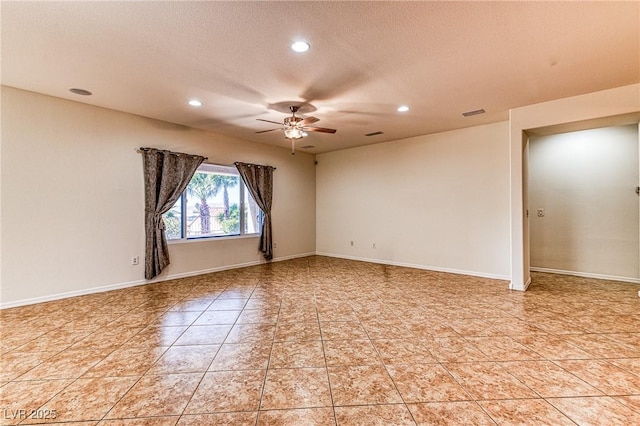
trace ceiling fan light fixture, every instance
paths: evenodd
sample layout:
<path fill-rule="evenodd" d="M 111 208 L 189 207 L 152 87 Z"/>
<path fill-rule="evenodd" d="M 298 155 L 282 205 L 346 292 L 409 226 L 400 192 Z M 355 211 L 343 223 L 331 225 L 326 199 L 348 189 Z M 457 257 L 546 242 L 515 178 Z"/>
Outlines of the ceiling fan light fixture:
<path fill-rule="evenodd" d="M 303 137 L 303 133 L 300 129 L 296 128 L 290 128 L 284 130 L 285 137 L 291 139 L 299 139 Z"/>
<path fill-rule="evenodd" d="M 304 41 L 296 41 L 291 45 L 291 49 L 296 52 L 299 53 L 303 53 L 309 50 L 310 46 L 310 44 Z"/>

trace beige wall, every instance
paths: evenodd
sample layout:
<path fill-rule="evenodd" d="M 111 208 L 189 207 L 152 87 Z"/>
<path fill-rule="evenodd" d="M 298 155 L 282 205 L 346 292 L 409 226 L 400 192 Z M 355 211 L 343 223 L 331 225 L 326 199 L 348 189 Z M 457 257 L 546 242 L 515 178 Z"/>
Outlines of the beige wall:
<path fill-rule="evenodd" d="M 212 163 L 231 164 L 234 160 L 276 165 L 275 183 L 279 190 L 274 197 L 274 230 L 277 246 L 275 257 L 280 259 L 318 252 L 330 255 L 493 277 L 511 278 L 511 288 L 525 290 L 529 277 L 527 205 L 523 177 L 527 129 L 619 116 L 640 111 L 640 85 L 637 84 L 510 110 L 510 121 L 321 155 L 316 169 L 313 157 L 300 152 L 292 157 L 288 150 L 252 143 L 140 117 L 9 88 L 2 87 L 2 148 L 0 153 L 2 178 L 0 203 L 1 307 L 145 282 L 141 266 L 130 266 L 131 256 L 143 256 L 143 187 L 140 155 L 135 150 L 142 145 L 206 155 Z M 255 238 L 195 242 L 171 245 L 172 264 L 160 278 L 175 277 L 259 262 Z"/>
<path fill-rule="evenodd" d="M 318 155 L 316 172 L 317 250 L 322 254 L 484 276 L 509 279 L 509 127 L 507 122 L 493 124 Z"/>
<path fill-rule="evenodd" d="M 529 190 L 531 265 L 532 269 L 620 279 L 639 282 L 640 255 L 639 250 L 639 199 L 634 190 L 639 185 L 638 166 L 638 126 L 633 124 L 534 137 L 529 139 Z"/>
<path fill-rule="evenodd" d="M 278 167 L 274 177 L 273 222 L 276 260 L 315 252 L 315 180 L 314 157 L 303 152 L 292 156 L 288 150 L 244 141 L 132 115 L 10 88 L 2 87 L 2 145 L 1 240 L 2 244 L 1 299 L 2 307 L 144 282 L 143 265 L 130 266 L 132 256 L 143 256 L 144 234 L 142 157 L 136 151 L 141 145 L 208 156 L 211 163 L 228 164 L 238 161 L 266 164 Z M 223 239 L 170 245 L 171 264 L 159 278 L 185 275 L 259 262 L 258 239 L 254 238 Z"/>

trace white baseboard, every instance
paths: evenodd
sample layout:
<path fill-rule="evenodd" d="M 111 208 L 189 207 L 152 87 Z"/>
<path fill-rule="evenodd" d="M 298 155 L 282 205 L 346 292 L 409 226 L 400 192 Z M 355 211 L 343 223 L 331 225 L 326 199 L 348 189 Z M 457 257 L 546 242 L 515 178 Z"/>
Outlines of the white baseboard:
<path fill-rule="evenodd" d="M 527 291 L 529 287 L 531 284 L 532 280 L 531 276 L 529 276 L 525 284 L 524 283 L 523 291 Z"/>
<path fill-rule="evenodd" d="M 580 277 L 597 279 L 604 280 L 627 282 L 629 283 L 640 284 L 640 278 L 626 277 L 614 276 L 599 274 L 587 273 L 581 272 L 560 270 L 547 268 L 534 267 L 530 267 L 531 272 L 539 272 L 555 274 L 576 276 Z"/>
<path fill-rule="evenodd" d="M 165 277 L 157 278 L 145 282 L 152 283 L 175 279 L 201 275 L 228 270 L 236 269 L 259 265 L 269 263 L 262 258 L 260 260 L 230 265 L 226 265 L 218 267 L 201 270 L 169 275 Z M 278 257 L 271 260 L 271 263 L 295 259 L 305 257 L 316 255 L 313 251 L 308 253 L 305 253 L 287 256 Z"/>
<path fill-rule="evenodd" d="M 29 305 L 47 302 L 79 296 L 109 291 L 142 285 L 149 283 L 152 281 L 139 280 L 127 282 L 91 288 L 60 293 L 15 301 L 11 302 L 6 302 L 0 303 L 0 310 L 5 309 Z"/>
<path fill-rule="evenodd" d="M 3 303 L 0 302 L 0 310 L 17 307 L 47 302 L 79 296 L 98 293 L 149 284 L 181 278 L 183 278 L 227 270 L 236 269 L 267 263 L 263 258 L 261 260 L 217 267 L 200 270 L 168 275 L 161 277 L 157 277 L 152 280 L 139 280 L 102 286 L 38 297 Z M 277 262 L 316 255 L 314 252 L 305 253 L 274 258 L 271 262 Z"/>
<path fill-rule="evenodd" d="M 517 291 L 526 292 L 531 283 L 531 277 L 529 277 L 526 282 L 525 282 L 521 288 L 519 287 L 514 286 L 514 284 L 512 280 L 509 284 L 509 289 L 512 290 Z"/>
<path fill-rule="evenodd" d="M 425 265 L 376 259 L 352 256 L 340 254 L 321 252 L 315 252 L 316 255 L 366 262 L 380 264 L 425 270 L 463 275 L 502 280 L 510 280 L 509 276 L 494 274 L 490 274 L 481 272 L 455 269 L 437 267 Z"/>

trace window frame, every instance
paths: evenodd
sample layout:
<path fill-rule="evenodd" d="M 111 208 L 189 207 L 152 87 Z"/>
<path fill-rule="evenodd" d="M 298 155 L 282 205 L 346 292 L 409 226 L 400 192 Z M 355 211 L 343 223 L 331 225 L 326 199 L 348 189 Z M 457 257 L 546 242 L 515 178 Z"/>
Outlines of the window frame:
<path fill-rule="evenodd" d="M 221 164 L 209 163 L 202 163 L 198 168 L 194 174 L 201 172 L 216 173 L 213 169 L 222 168 L 229 170 L 231 176 L 237 176 L 239 184 L 239 201 L 238 205 L 239 211 L 239 233 L 218 235 L 187 236 L 188 221 L 187 208 L 188 199 L 187 188 L 180 194 L 180 214 L 181 236 L 178 238 L 168 238 L 165 233 L 166 240 L 170 244 L 177 244 L 227 239 L 257 238 L 261 236 L 262 223 L 264 219 L 259 220 L 258 225 L 259 229 L 255 232 L 249 233 L 245 232 L 245 215 L 249 213 L 244 210 L 248 207 L 244 197 L 252 197 L 236 167 Z M 257 204 L 255 205 L 258 210 L 261 217 L 264 214 Z"/>

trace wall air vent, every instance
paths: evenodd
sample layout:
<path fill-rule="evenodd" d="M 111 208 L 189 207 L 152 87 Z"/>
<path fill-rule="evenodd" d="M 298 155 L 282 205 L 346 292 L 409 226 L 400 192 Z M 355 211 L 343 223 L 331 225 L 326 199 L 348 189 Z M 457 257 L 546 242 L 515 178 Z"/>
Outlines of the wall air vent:
<path fill-rule="evenodd" d="M 482 114 L 486 112 L 484 109 L 477 109 L 479 110 L 470 111 L 462 113 L 462 115 L 466 117 Z"/>
<path fill-rule="evenodd" d="M 371 136 L 375 136 L 383 134 L 383 132 L 381 131 L 376 131 L 378 132 L 374 132 L 370 133 L 364 135 L 368 137 Z"/>

